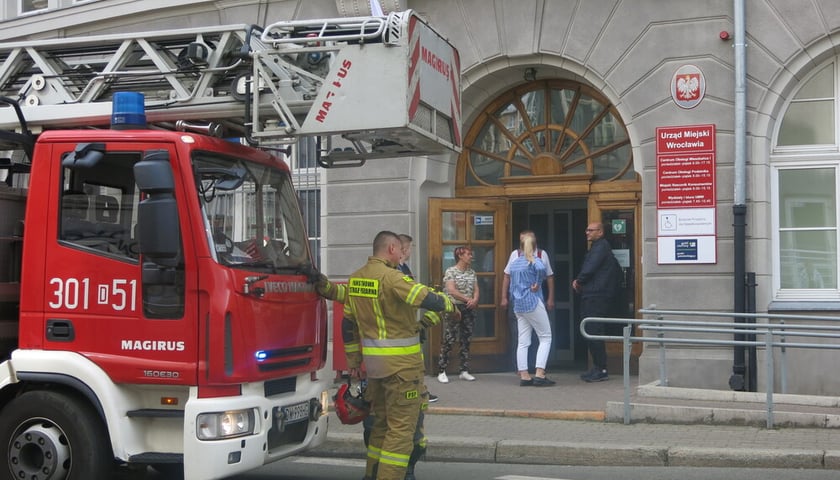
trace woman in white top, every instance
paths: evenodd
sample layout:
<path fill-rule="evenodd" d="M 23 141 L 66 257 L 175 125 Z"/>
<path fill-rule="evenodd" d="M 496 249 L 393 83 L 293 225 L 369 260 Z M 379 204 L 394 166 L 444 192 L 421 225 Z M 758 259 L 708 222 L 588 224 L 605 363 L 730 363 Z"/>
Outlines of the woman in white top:
<path fill-rule="evenodd" d="M 552 339 L 549 318 L 542 298 L 541 287 L 547 273 L 544 263 L 536 257 L 535 239 L 533 235 L 526 235 L 522 241 L 522 255 L 517 257 L 510 265 L 510 274 L 509 294 L 513 301 L 513 308 L 516 316 L 518 328 L 517 369 L 520 376 L 520 386 L 551 386 L 556 383 L 545 376 L 545 369 Z M 535 364 L 536 375 L 532 377 L 529 373 L 528 364 L 528 352 L 531 342 L 532 332 L 536 333 L 539 340 Z"/>

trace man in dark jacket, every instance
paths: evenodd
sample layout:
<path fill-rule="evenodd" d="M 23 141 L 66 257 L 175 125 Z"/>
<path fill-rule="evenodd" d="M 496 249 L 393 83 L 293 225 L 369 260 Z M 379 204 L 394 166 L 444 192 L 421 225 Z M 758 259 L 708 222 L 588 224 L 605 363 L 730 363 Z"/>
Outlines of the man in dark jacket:
<path fill-rule="evenodd" d="M 591 244 L 590 249 L 584 258 L 581 270 L 577 277 L 572 281 L 572 286 L 575 292 L 581 295 L 581 303 L 580 314 L 581 318 L 592 317 L 609 317 L 613 312 L 613 305 L 618 291 L 620 279 L 620 267 L 612 252 L 610 244 L 604 237 L 604 227 L 602 223 L 591 223 L 586 230 L 587 239 Z M 589 349 L 593 362 L 593 369 L 581 375 L 581 379 L 587 382 L 603 381 L 608 379 L 606 348 L 603 340 L 589 340 Z M 588 323 L 587 333 L 595 335 L 603 335 L 606 326 L 600 322 Z"/>

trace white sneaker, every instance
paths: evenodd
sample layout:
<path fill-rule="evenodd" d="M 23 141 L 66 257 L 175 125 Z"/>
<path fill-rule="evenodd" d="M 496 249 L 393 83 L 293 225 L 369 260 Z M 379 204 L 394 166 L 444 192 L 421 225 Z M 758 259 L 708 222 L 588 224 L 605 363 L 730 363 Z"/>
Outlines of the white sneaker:
<path fill-rule="evenodd" d="M 461 380 L 470 381 L 475 381 L 476 379 L 475 377 L 468 372 L 464 371 L 460 373 L 459 377 Z"/>
<path fill-rule="evenodd" d="M 441 383 L 449 383 L 449 380 L 445 372 L 441 372 L 437 377 L 437 380 Z"/>

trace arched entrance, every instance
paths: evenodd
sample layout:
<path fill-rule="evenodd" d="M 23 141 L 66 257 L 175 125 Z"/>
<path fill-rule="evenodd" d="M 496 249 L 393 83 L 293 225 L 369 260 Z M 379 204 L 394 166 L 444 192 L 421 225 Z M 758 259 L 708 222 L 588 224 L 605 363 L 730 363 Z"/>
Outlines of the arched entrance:
<path fill-rule="evenodd" d="M 457 168 L 455 198 L 433 198 L 429 200 L 429 254 L 431 279 L 441 279 L 444 270 L 455 263 L 451 254 L 458 245 L 471 244 L 475 253 L 473 266 L 479 278 L 481 297 L 473 341 L 471 369 L 477 372 L 512 369 L 515 346 L 515 326 L 504 309 L 497 308 L 504 270 L 510 251 L 518 246 L 518 233 L 524 229 L 533 230 L 551 259 L 555 278 L 555 307 L 550 313 L 554 338 L 549 363 L 556 368 L 583 367 L 587 360 L 585 343 L 578 332 L 576 300 L 569 286 L 588 247 L 583 233 L 588 222 L 604 221 L 608 237 L 625 271 L 626 315 L 632 316 L 641 297 L 637 280 L 639 269 L 641 181 L 633 166 L 632 149 L 627 131 L 615 107 L 595 89 L 581 83 L 567 80 L 535 81 L 515 87 L 489 103 L 469 127 Z M 429 369 L 435 371 L 440 341 L 440 327 L 431 335 Z M 620 362 L 610 371 L 621 372 Z"/>

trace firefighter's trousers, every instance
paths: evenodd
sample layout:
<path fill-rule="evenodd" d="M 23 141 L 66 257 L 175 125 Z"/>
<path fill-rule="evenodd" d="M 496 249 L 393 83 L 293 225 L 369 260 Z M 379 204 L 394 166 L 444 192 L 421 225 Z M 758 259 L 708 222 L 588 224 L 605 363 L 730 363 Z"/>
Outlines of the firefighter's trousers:
<path fill-rule="evenodd" d="M 421 429 L 418 433 L 418 422 L 424 400 L 425 387 L 423 383 L 423 372 L 420 368 L 402 371 L 391 376 L 377 379 L 369 378 L 366 397 L 371 402 L 375 417 L 368 446 L 366 476 L 380 480 L 403 480 L 415 442 L 415 434 L 424 435 Z"/>

